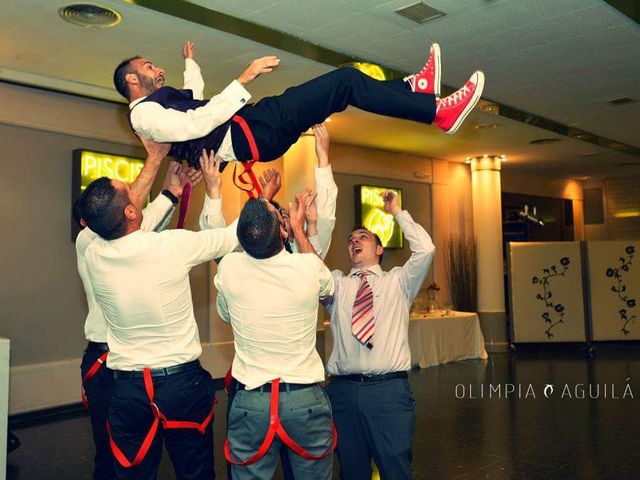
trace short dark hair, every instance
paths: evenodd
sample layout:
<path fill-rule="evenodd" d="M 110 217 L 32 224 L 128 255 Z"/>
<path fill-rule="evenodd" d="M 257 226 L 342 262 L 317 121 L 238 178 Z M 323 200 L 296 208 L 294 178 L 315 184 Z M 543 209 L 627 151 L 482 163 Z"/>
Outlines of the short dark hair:
<path fill-rule="evenodd" d="M 379 236 L 374 232 L 373 232 L 366 227 L 361 225 L 357 226 L 351 229 L 350 236 L 354 231 L 359 230 L 365 230 L 372 234 L 374 236 L 376 243 L 378 246 L 382 246 L 384 247 Z M 379 256 L 379 263 L 381 263 L 383 258 L 384 252 Z"/>
<path fill-rule="evenodd" d="M 126 233 L 127 225 L 124 210 L 129 203 L 129 199 L 125 192 L 116 190 L 110 178 L 102 177 L 90 183 L 80 198 L 79 207 L 79 213 L 82 218 L 90 229 L 101 237 L 107 240 L 113 240 L 121 237 Z"/>
<path fill-rule="evenodd" d="M 267 202 L 262 199 L 249 199 L 244 206 L 240 214 L 237 229 L 237 234 L 240 244 L 247 253 L 253 257 L 259 259 L 269 258 L 279 253 L 282 248 L 282 241 L 280 233 L 280 224 L 275 212 L 269 211 Z"/>
<path fill-rule="evenodd" d="M 142 57 L 138 56 L 134 56 L 124 60 L 118 65 L 114 71 L 113 79 L 116 90 L 124 97 L 128 99 L 130 94 L 128 84 L 126 80 L 126 75 L 130 73 L 135 73 L 132 67 L 131 62 Z"/>
<path fill-rule="evenodd" d="M 82 217 L 81 209 L 80 208 L 80 204 L 82 196 L 81 195 L 74 201 L 72 209 L 72 215 L 73 219 L 80 228 L 84 227 L 81 223 Z"/>

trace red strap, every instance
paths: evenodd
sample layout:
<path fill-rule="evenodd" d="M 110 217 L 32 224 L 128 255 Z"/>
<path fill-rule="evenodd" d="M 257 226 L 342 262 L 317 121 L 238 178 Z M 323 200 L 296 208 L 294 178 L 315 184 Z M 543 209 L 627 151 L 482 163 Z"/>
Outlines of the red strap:
<path fill-rule="evenodd" d="M 81 393 L 81 397 L 84 407 L 88 409 L 89 403 L 85 393 L 84 384 L 96 375 L 99 370 L 106 361 L 109 352 L 104 352 L 96 361 L 83 377 L 82 380 Z"/>
<path fill-rule="evenodd" d="M 317 456 L 312 455 L 293 440 L 286 432 L 280 421 L 279 412 L 279 379 L 274 379 L 271 384 L 270 409 L 270 419 L 269 428 L 261 445 L 254 455 L 243 461 L 232 459 L 228 437 L 225 441 L 224 450 L 225 456 L 227 461 L 235 465 L 244 466 L 251 465 L 263 457 L 269 449 L 276 435 L 279 436 L 285 445 L 306 460 L 319 460 L 328 456 L 334 451 L 337 445 L 337 432 L 332 419 L 332 434 L 333 440 L 332 444 L 326 452 Z"/>
<path fill-rule="evenodd" d="M 179 217 L 177 225 L 177 228 L 183 229 L 186 221 L 186 216 L 189 208 L 191 196 L 192 188 L 192 184 L 189 182 L 184 185 L 180 202 L 180 208 Z"/>
<path fill-rule="evenodd" d="M 126 456 L 119 448 L 116 444 L 111 434 L 109 421 L 107 424 L 107 430 L 109 434 L 110 446 L 115 457 L 123 467 L 128 468 L 138 465 L 142 462 L 149 450 L 157 432 L 160 422 L 162 422 L 162 427 L 166 429 L 174 429 L 179 428 L 196 429 L 204 436 L 206 429 L 213 419 L 215 408 L 218 401 L 214 400 L 211 410 L 205 419 L 201 423 L 190 421 L 182 421 L 168 420 L 154 401 L 155 392 L 151 373 L 150 369 L 145 368 L 143 372 L 144 383 L 146 392 L 149 398 L 151 409 L 154 415 L 154 420 L 137 453 L 133 461 L 129 461 Z"/>
<path fill-rule="evenodd" d="M 243 162 L 244 171 L 237 176 L 237 164 L 234 168 L 233 179 L 235 185 L 240 189 L 246 192 L 250 198 L 256 198 L 262 193 L 262 189 L 252 169 L 253 164 L 261 159 L 260 157 L 258 148 L 250 128 L 245 120 L 238 115 L 233 115 L 232 120 L 238 124 L 242 130 L 248 142 L 252 157 L 249 161 Z M 249 177 L 249 179 L 243 178 L 245 175 Z"/>

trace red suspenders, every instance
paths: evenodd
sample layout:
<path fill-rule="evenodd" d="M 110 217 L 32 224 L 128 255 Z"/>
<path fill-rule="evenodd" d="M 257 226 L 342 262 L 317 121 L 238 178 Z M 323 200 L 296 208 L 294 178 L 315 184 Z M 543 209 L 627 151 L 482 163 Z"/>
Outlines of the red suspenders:
<path fill-rule="evenodd" d="M 116 459 L 123 467 L 128 468 L 138 465 L 143 461 L 155 437 L 160 423 L 164 429 L 175 429 L 179 428 L 196 429 L 203 435 L 214 416 L 214 410 L 217 402 L 214 400 L 211 410 L 207 417 L 200 423 L 192 421 L 184 421 L 168 420 L 154 401 L 154 387 L 150 369 L 145 368 L 143 373 L 145 387 L 150 403 L 150 407 L 154 415 L 154 420 L 137 453 L 133 460 L 129 461 L 125 455 L 116 444 L 111 434 L 109 423 L 107 421 L 107 430 L 109 434 L 109 438 L 112 451 Z"/>
<path fill-rule="evenodd" d="M 81 395 L 82 403 L 87 410 L 89 407 L 89 403 L 85 391 L 84 386 L 89 380 L 95 376 L 98 371 L 106 361 L 109 352 L 107 351 L 101 355 L 82 378 Z"/>
<path fill-rule="evenodd" d="M 244 119 L 238 115 L 234 115 L 231 120 L 238 124 L 242 130 L 248 142 L 252 157 L 252 159 L 243 163 L 243 171 L 237 176 L 237 163 L 234 167 L 233 180 L 235 185 L 240 189 L 246 192 L 250 198 L 257 198 L 262 192 L 260 185 L 252 169 L 253 164 L 258 161 L 260 157 L 256 142 L 248 125 Z M 243 178 L 245 175 L 249 177 L 249 180 Z"/>
<path fill-rule="evenodd" d="M 295 442 L 286 432 L 280 421 L 278 404 L 279 402 L 279 387 L 280 379 L 272 380 L 271 387 L 270 410 L 270 421 L 269 428 L 261 445 L 254 455 L 243 461 L 233 459 L 228 439 L 225 440 L 224 450 L 227 461 L 235 465 L 245 466 L 253 464 L 264 456 L 269 449 L 276 435 L 280 438 L 287 447 L 302 457 L 307 460 L 319 460 L 331 454 L 337 446 L 337 434 L 333 420 L 331 425 L 333 439 L 332 444 L 326 452 L 317 456 L 312 455 Z"/>

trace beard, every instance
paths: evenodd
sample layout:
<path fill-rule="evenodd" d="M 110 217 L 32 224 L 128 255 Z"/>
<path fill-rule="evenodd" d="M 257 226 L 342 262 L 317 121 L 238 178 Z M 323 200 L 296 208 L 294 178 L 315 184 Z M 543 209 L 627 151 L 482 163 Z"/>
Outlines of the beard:
<path fill-rule="evenodd" d="M 137 75 L 139 82 L 140 88 L 149 94 L 155 92 L 158 88 L 154 80 L 150 77 L 138 74 Z"/>

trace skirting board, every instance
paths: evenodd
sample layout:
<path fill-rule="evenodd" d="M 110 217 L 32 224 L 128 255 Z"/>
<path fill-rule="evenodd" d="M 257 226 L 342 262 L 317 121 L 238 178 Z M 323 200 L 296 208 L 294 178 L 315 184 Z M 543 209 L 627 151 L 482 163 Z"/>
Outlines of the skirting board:
<path fill-rule="evenodd" d="M 19 414 L 76 403 L 80 401 L 80 358 L 53 362 L 20 366 L 10 368 L 9 383 L 9 415 Z M 224 377 L 233 360 L 234 352 L 233 341 L 212 344 L 202 344 L 203 351 L 201 361 L 204 367 L 216 378 Z"/>

